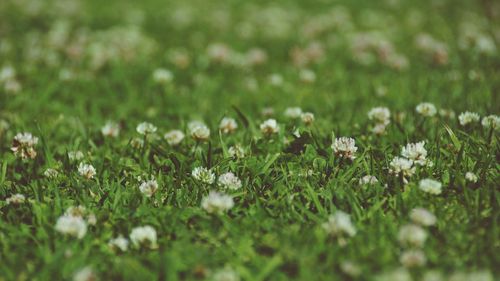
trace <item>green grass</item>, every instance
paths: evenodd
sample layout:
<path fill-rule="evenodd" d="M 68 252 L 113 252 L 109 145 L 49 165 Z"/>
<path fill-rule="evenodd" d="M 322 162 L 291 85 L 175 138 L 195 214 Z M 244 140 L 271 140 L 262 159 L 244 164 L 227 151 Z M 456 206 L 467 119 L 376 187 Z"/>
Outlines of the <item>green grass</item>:
<path fill-rule="evenodd" d="M 445 277 L 438 280 L 456 280 L 448 277 L 463 272 L 489 272 L 490 280 L 500 277 L 500 163 L 499 130 L 484 128 L 481 121 L 462 127 L 457 118 L 462 111 L 476 112 L 482 117 L 500 113 L 499 17 L 493 11 L 500 6 L 493 1 L 274 1 L 93 1 L 62 1 L 8 0 L 0 2 L 0 70 L 11 65 L 22 88 L 15 94 L 0 80 L 0 280 L 71 280 L 77 271 L 89 266 L 100 280 L 211 280 L 221 268 L 230 268 L 243 280 L 375 280 L 404 280 L 400 277 L 382 276 L 402 267 L 400 256 L 405 249 L 398 240 L 399 229 L 410 222 L 409 213 L 414 207 L 426 208 L 438 218 L 436 225 L 424 228 L 428 237 L 422 249 L 428 261 L 422 266 L 406 269 L 414 280 L 425 280 L 426 273 L 439 270 Z M 224 192 L 234 197 L 234 207 L 224 214 L 208 214 L 200 204 L 210 190 L 222 190 L 215 184 L 202 184 L 191 177 L 192 169 L 202 166 L 210 168 L 218 176 L 231 170 L 243 182 L 240 190 Z M 432 167 L 419 167 L 407 183 L 389 172 L 391 159 L 400 155 L 403 145 L 424 141 Z M 361 64 L 353 51 L 354 37 L 376 31 L 375 43 L 389 42 L 395 55 L 405 56 L 409 67 L 394 70 L 371 45 L 372 64 Z M 56 222 L 69 206 L 85 206 L 97 219 L 81 240 L 55 230 Z M 158 249 L 130 247 L 126 252 L 112 251 L 107 242 L 121 234 L 127 238 L 134 227 L 152 225 L 158 234 Z M 321 227 L 338 209 L 349 214 L 357 232 L 342 245 Z M 11 150 L 12 140 L 18 132 L 30 132 L 39 139 L 35 159 L 20 159 Z M 415 37 L 426 32 L 445 46 L 449 61 L 441 65 L 432 62 L 432 56 L 416 46 Z M 324 48 L 323 58 L 303 66 L 295 66 L 290 56 L 294 47 L 306 48 L 312 42 L 319 42 Z M 495 49 L 491 53 L 460 45 L 466 22 L 477 28 L 472 34 L 489 38 Z M 374 123 L 366 117 L 369 110 L 380 105 L 391 109 L 391 122 L 381 137 L 369 131 Z M 354 161 L 337 158 L 331 148 L 334 137 L 354 137 L 358 150 Z M 213 62 L 207 52 L 208 45 L 221 41 L 240 55 L 228 63 Z M 281 132 L 266 139 L 258 126 L 266 119 L 260 112 L 267 107 L 272 107 Z M 452 109 L 456 117 L 421 117 L 414 109 L 421 102 L 432 102 L 438 109 Z M 210 140 L 198 143 L 189 136 L 187 125 L 191 120 L 202 120 L 211 130 Z M 282 115 L 286 108 L 296 106 L 314 114 L 315 121 L 311 127 Z M 256 46 L 266 51 L 268 60 L 262 65 L 241 66 L 241 56 Z M 140 122 L 150 122 L 159 128 L 140 148 L 133 148 L 134 138 L 144 139 L 135 129 Z M 420 179 L 431 178 L 442 183 L 442 194 L 431 196 L 418 188 Z M 155 178 L 160 187 L 150 199 L 139 192 L 140 178 Z M 162 136 L 171 129 L 184 130 L 186 137 L 179 146 L 170 146 Z M 218 124 L 224 116 L 236 119 L 239 128 L 232 134 L 218 133 Z M 105 138 L 100 131 L 108 119 L 117 122 L 121 128 L 118 138 Z M 153 73 L 158 67 L 171 70 L 174 79 L 165 85 L 154 82 Z M 119 50 L 126 54 L 96 66 L 91 62 L 96 55 Z M 172 50 L 184 50 L 191 62 L 184 69 L 171 61 Z M 93 179 L 84 179 L 78 172 L 79 162 L 93 164 L 97 173 Z M 243 159 L 230 158 L 227 149 L 238 143 L 247 151 Z M 312 84 L 301 81 L 300 70 L 311 69 L 317 78 Z M 321 32 L 310 34 L 303 30 L 322 16 Z M 380 183 L 361 187 L 358 180 L 366 175 L 374 175 Z M 356 265 L 362 273 L 351 277 L 343 268 L 347 261 Z M 6 203 L 13 194 L 23 194 L 27 200 L 19 205 Z M 66 153 L 79 150 L 85 153 L 81 161 L 71 161 Z M 270 75 L 281 74 L 283 85 L 271 85 Z M 48 167 L 60 172 L 56 179 L 43 176 Z M 479 178 L 475 183 L 466 180 L 465 173 L 474 172 Z M 75 73 L 72 79 L 61 79 L 62 69 Z M 81 51 L 81 57 L 69 55 L 73 47 Z M 81 5 L 70 12 L 72 3 Z"/>

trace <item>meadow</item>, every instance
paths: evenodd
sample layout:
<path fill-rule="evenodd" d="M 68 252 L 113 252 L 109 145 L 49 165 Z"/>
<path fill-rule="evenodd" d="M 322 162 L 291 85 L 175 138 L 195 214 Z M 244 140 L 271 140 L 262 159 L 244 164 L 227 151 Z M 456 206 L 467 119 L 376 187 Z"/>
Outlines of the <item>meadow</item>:
<path fill-rule="evenodd" d="M 0 281 L 15 280 L 205 280 L 220 281 L 257 280 L 492 281 L 500 279 L 500 2 L 488 0 L 385 0 L 377 1 L 343 0 L 214 1 L 110 0 L 1 0 L 0 13 Z"/>

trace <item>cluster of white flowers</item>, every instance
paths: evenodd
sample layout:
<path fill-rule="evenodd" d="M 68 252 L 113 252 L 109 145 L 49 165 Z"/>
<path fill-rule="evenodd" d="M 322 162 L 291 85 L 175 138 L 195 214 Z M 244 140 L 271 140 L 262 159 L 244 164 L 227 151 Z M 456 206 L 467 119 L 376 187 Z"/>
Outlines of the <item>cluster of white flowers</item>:
<path fill-rule="evenodd" d="M 280 128 L 276 120 L 274 119 L 269 119 L 260 124 L 260 129 L 263 134 L 264 135 L 268 137 L 279 132 Z"/>
<path fill-rule="evenodd" d="M 329 216 L 328 221 L 322 224 L 323 229 L 330 235 L 337 238 L 340 245 L 346 245 L 346 242 L 345 238 L 355 236 L 356 232 L 356 229 L 351 220 L 350 215 L 342 211 L 336 211 L 335 213 Z"/>
<path fill-rule="evenodd" d="M 173 75 L 171 71 L 167 69 L 161 68 L 157 68 L 159 69 L 155 69 L 153 73 L 153 79 L 155 83 L 162 84 L 166 84 L 172 81 L 173 79 Z"/>
<path fill-rule="evenodd" d="M 500 130 L 500 116 L 494 115 L 490 115 L 485 117 L 484 117 L 481 122 L 481 124 L 484 128 L 489 129 Z"/>
<path fill-rule="evenodd" d="M 346 159 L 352 160 L 356 159 L 355 154 L 358 149 L 355 144 L 355 140 L 352 138 L 345 137 L 341 137 L 335 139 L 331 146 L 333 150 L 335 155 L 341 158 Z"/>
<path fill-rule="evenodd" d="M 136 130 L 139 134 L 144 135 L 149 135 L 154 133 L 157 131 L 157 127 L 150 123 L 146 122 L 143 122 L 137 125 Z"/>
<path fill-rule="evenodd" d="M 71 207 L 67 209 L 64 215 L 60 216 L 57 221 L 55 227 L 56 231 L 66 235 L 75 237 L 79 239 L 83 238 L 87 232 L 87 224 L 95 224 L 95 217 L 93 214 L 89 214 L 87 221 L 84 218 L 86 211 L 84 207 L 78 206 L 76 207 Z"/>
<path fill-rule="evenodd" d="M 465 179 L 470 182 L 475 183 L 478 181 L 478 176 L 472 172 L 467 172 L 465 175 Z"/>
<path fill-rule="evenodd" d="M 87 179 L 91 179 L 96 175 L 96 171 L 94 167 L 90 164 L 86 164 L 82 162 L 82 163 L 79 164 L 78 169 L 78 173 L 82 176 Z"/>
<path fill-rule="evenodd" d="M 401 176 L 403 180 L 404 184 L 408 182 L 407 178 L 411 177 L 415 172 L 416 168 L 413 166 L 413 162 L 412 161 L 405 158 L 399 157 L 394 157 L 392 161 L 390 163 L 390 168 L 389 172 L 397 176 Z"/>
<path fill-rule="evenodd" d="M 90 266 L 88 266 L 78 270 L 78 271 L 74 273 L 73 277 L 73 281 L 93 281 L 97 280 L 97 276 L 96 275 Z"/>
<path fill-rule="evenodd" d="M 231 172 L 227 172 L 219 176 L 218 183 L 219 186 L 225 188 L 225 189 L 234 190 L 240 189 L 242 185 L 241 180 L 235 175 Z"/>
<path fill-rule="evenodd" d="M 224 117 L 221 121 L 219 125 L 219 129 L 222 133 L 226 134 L 234 132 L 238 127 L 236 120 L 232 118 L 226 117 Z"/>
<path fill-rule="evenodd" d="M 479 114 L 478 113 L 466 111 L 466 112 L 461 113 L 458 117 L 459 121 L 459 123 L 461 126 L 465 126 L 470 125 L 470 124 L 479 122 L 480 118 Z"/>
<path fill-rule="evenodd" d="M 214 191 L 210 191 L 208 195 L 203 198 L 201 202 L 201 207 L 206 211 L 209 213 L 221 214 L 227 211 L 233 207 L 234 206 L 234 202 L 232 197 L 228 195 Z"/>
<path fill-rule="evenodd" d="M 314 122 L 315 118 L 313 113 L 309 112 L 305 112 L 301 114 L 301 119 L 303 123 L 307 126 L 309 126 Z"/>
<path fill-rule="evenodd" d="M 156 230 L 151 226 L 147 225 L 145 226 L 137 227 L 133 228 L 129 236 L 131 242 L 134 247 L 139 248 L 144 248 L 155 249 L 158 247 L 157 242 L 157 235 Z"/>
<path fill-rule="evenodd" d="M 151 197 L 156 192 L 158 188 L 158 184 L 156 180 L 152 179 L 151 180 L 145 181 L 142 182 L 139 187 L 140 192 L 146 196 L 147 197 Z"/>
<path fill-rule="evenodd" d="M 288 107 L 290 108 L 286 108 L 284 113 L 285 117 L 289 118 L 294 119 L 300 118 L 302 113 L 302 109 L 299 107 Z"/>
<path fill-rule="evenodd" d="M 8 65 L 3 67 L 0 71 L 0 85 L 3 85 L 4 90 L 6 93 L 10 93 L 14 94 L 18 93 L 21 89 L 21 84 L 17 78 L 16 72 L 14 68 Z"/>
<path fill-rule="evenodd" d="M 189 133 L 194 140 L 199 141 L 207 141 L 210 137 L 210 130 L 204 123 L 197 121 L 193 121 L 188 124 L 188 127 Z"/>
<path fill-rule="evenodd" d="M 241 158 L 245 157 L 245 151 L 243 147 L 241 145 L 237 144 L 230 147 L 229 146 L 228 152 L 231 157 L 236 158 Z"/>
<path fill-rule="evenodd" d="M 182 131 L 178 130 L 172 130 L 166 133 L 165 132 L 164 138 L 167 142 L 168 144 L 172 146 L 176 146 L 180 144 L 185 137 L 184 133 Z"/>
<path fill-rule="evenodd" d="M 434 214 L 433 214 L 429 211 L 427 209 L 421 208 L 415 208 L 410 211 L 410 218 L 413 222 L 422 226 L 432 226 L 436 224 L 437 220 Z"/>
<path fill-rule="evenodd" d="M 425 192 L 430 194 L 437 195 L 441 194 L 442 190 L 442 184 L 438 181 L 431 179 L 422 179 L 419 183 L 419 189 Z"/>
<path fill-rule="evenodd" d="M 14 194 L 10 196 L 10 197 L 6 199 L 6 203 L 9 204 L 17 205 L 25 202 L 26 199 L 24 195 L 17 193 L 19 194 Z"/>
<path fill-rule="evenodd" d="M 118 250 L 124 252 L 128 250 L 129 244 L 129 240 L 124 237 L 121 235 L 118 236 L 118 237 L 110 239 L 108 243 L 108 246 L 113 249 L 113 250 L 118 251 Z"/>
<path fill-rule="evenodd" d="M 79 151 L 69 151 L 68 154 L 68 159 L 71 161 L 79 161 L 83 159 L 84 157 L 84 156 L 83 152 Z"/>
<path fill-rule="evenodd" d="M 11 149 L 16 156 L 18 156 L 23 159 L 29 158 L 33 159 L 36 157 L 37 153 L 34 147 L 36 146 L 38 142 L 38 138 L 33 136 L 32 134 L 28 132 L 23 132 L 25 133 L 17 133 L 13 140 Z"/>
<path fill-rule="evenodd" d="M 375 123 L 373 129 L 372 127 L 372 132 L 376 134 L 383 134 L 385 131 L 390 122 L 390 110 L 386 107 L 376 107 L 371 109 L 368 113 L 368 118 Z"/>
<path fill-rule="evenodd" d="M 437 110 L 434 104 L 426 102 L 422 103 L 421 103 L 416 106 L 416 112 L 425 117 L 432 117 L 436 115 L 437 111 Z"/>
<path fill-rule="evenodd" d="M 194 168 L 191 174 L 193 178 L 202 183 L 207 184 L 213 184 L 215 180 L 215 174 L 210 171 L 211 170 L 204 167 L 197 167 L 195 168 Z"/>
<path fill-rule="evenodd" d="M 412 161 L 413 161 L 414 164 L 422 166 L 432 166 L 432 162 L 426 159 L 427 155 L 427 151 L 424 146 L 425 146 L 425 141 L 420 141 L 422 142 L 413 143 L 409 143 L 404 147 L 402 149 L 401 156 L 402 156 Z"/>
<path fill-rule="evenodd" d="M 374 176 L 370 175 L 366 175 L 359 179 L 359 185 L 363 186 L 368 185 L 374 185 L 378 183 L 378 179 Z"/>
<path fill-rule="evenodd" d="M 48 168 L 44 171 L 43 175 L 47 178 L 50 179 L 54 179 L 58 177 L 59 173 L 56 169 L 52 168 Z"/>
<path fill-rule="evenodd" d="M 112 121 L 108 121 L 101 129 L 101 132 L 104 137 L 110 137 L 114 138 L 118 137 L 118 136 L 120 132 L 120 125 Z"/>
<path fill-rule="evenodd" d="M 238 273 L 231 268 L 229 267 L 225 267 L 214 272 L 212 275 L 210 280 L 217 281 L 239 281 L 240 279 Z"/>

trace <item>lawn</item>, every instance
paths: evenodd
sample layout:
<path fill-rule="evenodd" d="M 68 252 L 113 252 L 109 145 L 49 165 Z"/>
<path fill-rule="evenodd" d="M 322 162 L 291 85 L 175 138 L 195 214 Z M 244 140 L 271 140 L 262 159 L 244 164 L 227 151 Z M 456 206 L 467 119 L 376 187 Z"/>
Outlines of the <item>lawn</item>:
<path fill-rule="evenodd" d="M 500 275 L 500 2 L 484 0 L 394 0 L 372 1 L 350 0 L 209 1 L 113 0 L 1 0 L 0 13 L 0 280 L 211 280 L 216 281 L 263 280 L 495 281 Z"/>

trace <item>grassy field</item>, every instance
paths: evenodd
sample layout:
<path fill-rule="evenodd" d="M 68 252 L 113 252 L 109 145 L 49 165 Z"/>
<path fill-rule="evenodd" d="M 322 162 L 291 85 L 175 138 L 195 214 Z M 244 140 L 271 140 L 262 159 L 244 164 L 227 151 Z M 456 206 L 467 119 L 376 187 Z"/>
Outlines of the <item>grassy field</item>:
<path fill-rule="evenodd" d="M 212 280 L 216 281 L 267 280 L 491 281 L 500 279 L 500 2 L 484 0 L 281 1 L 46 0 L 1 0 L 0 13 L 0 280 Z"/>

